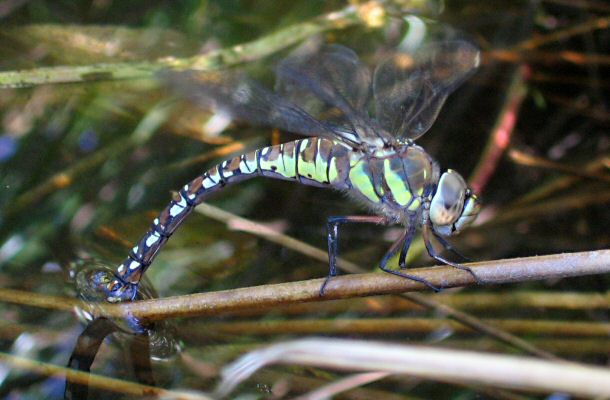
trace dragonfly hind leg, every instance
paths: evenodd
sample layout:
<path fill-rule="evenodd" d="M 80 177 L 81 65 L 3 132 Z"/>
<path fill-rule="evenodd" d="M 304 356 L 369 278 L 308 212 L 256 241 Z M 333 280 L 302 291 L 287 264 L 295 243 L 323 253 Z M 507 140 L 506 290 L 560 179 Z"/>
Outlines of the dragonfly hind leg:
<path fill-rule="evenodd" d="M 471 268 L 465 266 L 451 261 L 439 255 L 434 248 L 430 240 L 429 230 L 433 229 L 426 225 L 422 229 L 424 241 L 427 251 L 430 256 L 437 261 L 442 263 L 467 272 L 473 277 L 478 284 L 484 284 L 484 281 L 479 278 L 474 272 Z M 434 232 L 433 234 L 441 244 L 445 248 L 455 254 L 456 254 L 465 259 L 467 258 L 458 253 L 453 248 L 447 241 L 440 237 Z"/>
<path fill-rule="evenodd" d="M 387 225 L 388 223 L 386 218 L 379 216 L 358 216 L 332 216 L 328 218 L 327 223 L 328 254 L 329 258 L 329 273 L 322 285 L 320 289 L 320 297 L 324 296 L 324 291 L 331 278 L 337 275 L 337 266 L 336 266 L 338 250 L 339 230 L 339 225 L 349 223 L 370 223 Z"/>

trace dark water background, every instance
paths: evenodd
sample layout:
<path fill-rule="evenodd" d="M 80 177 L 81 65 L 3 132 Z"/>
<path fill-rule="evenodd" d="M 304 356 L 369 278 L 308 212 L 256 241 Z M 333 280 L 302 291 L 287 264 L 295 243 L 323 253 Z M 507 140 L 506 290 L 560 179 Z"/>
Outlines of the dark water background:
<path fill-rule="evenodd" d="M 83 81 L 0 90 L 0 352 L 64 367 L 83 326 L 66 305 L 76 296 L 70 273 L 80 261 L 95 259 L 111 266 L 119 262 L 177 188 L 227 156 L 239 145 L 249 149 L 276 141 L 294 140 L 292 134 L 235 123 L 218 135 L 201 130 L 211 114 L 176 98 L 144 72 L 140 79 L 114 80 L 95 73 Z M 318 37 L 352 47 L 370 66 L 418 28 L 409 15 L 422 16 L 427 34 L 440 40 L 458 32 L 483 49 L 483 65 L 473 79 L 451 96 L 430 132 L 418 142 L 442 164 L 469 176 L 482 158 L 508 90 L 520 68 L 526 68 L 522 85 L 527 89 L 508 148 L 483 189 L 484 208 L 478 226 L 452 240 L 459 249 L 477 261 L 608 248 L 610 241 L 609 106 L 610 66 L 608 21 L 610 6 L 603 1 L 536 1 L 449 1 L 445 3 L 389 2 L 382 8 L 391 18 L 380 22 L 365 20 L 323 31 Z M 89 66 L 102 63 L 141 63 L 152 68 L 159 59 L 188 57 L 261 39 L 275 32 L 285 33 L 268 40 L 238 63 L 264 82 L 273 83 L 272 67 L 294 46 L 276 46 L 292 41 L 287 29 L 348 6 L 345 2 L 302 1 L 280 2 L 238 1 L 97 1 L 0 1 L 0 71 L 28 70 L 56 66 Z M 284 339 L 308 336 L 286 330 L 292 320 L 332 323 L 341 319 L 365 319 L 382 327 L 385 318 L 413 319 L 414 328 L 398 332 L 381 328 L 375 333 L 333 329 L 332 336 L 442 345 L 454 348 L 519 353 L 481 334 L 459 330 L 440 315 L 405 305 L 392 296 L 359 301 L 322 302 L 299 311 L 273 310 L 252 315 L 172 320 L 184 353 L 154 365 L 158 386 L 208 391 L 213 388 L 219 368 L 248 349 Z M 609 353 L 607 276 L 597 276 L 463 289 L 436 296 L 481 318 L 494 318 L 499 325 L 542 348 L 568 359 L 606 365 Z M 328 266 L 194 212 L 161 253 L 147 275 L 161 297 L 323 277 Z M 338 193 L 282 182 L 258 179 L 224 190 L 209 203 L 244 217 L 269 224 L 298 239 L 324 249 L 327 216 L 357 214 L 363 211 Z M 271 368 L 239 389 L 240 394 L 266 399 L 278 381 L 289 382 L 286 399 L 339 378 L 343 374 L 310 368 Z M 345 398 L 370 398 L 373 394 L 390 398 L 476 398 L 481 391 L 471 387 L 394 378 L 366 386 L 371 392 L 348 391 Z M 0 360 L 0 398 L 62 398 L 64 378 L 51 378 Z M 373 269 L 397 232 L 391 228 L 357 226 L 343 230 L 341 255 Z M 97 374 L 134 381 L 135 377 L 119 341 L 104 343 L 92 369 Z M 432 264 L 418 243 L 412 255 L 414 265 Z M 16 295 L 41 296 L 42 306 L 29 306 Z M 565 184 L 528 202 L 523 200 L 558 182 Z M 91 398 L 115 398 L 118 394 L 93 388 Z M 261 333 L 267 321 L 286 322 Z M 545 330 L 532 323 L 543 320 L 555 325 Z M 524 155 L 536 157 L 533 165 L 523 163 Z M 433 324 L 420 329 L 422 317 Z M 239 330 L 235 322 L 250 322 Z"/>

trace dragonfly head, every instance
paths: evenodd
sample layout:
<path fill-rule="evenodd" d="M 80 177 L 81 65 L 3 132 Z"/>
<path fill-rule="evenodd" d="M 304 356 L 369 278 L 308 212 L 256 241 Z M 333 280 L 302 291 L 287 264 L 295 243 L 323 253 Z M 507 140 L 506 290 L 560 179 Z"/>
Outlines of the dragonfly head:
<path fill-rule="evenodd" d="M 480 210 L 481 206 L 479 199 L 471 192 L 466 183 L 460 174 L 452 170 L 447 170 L 440 177 L 437 187 L 430 204 L 429 214 L 429 218 L 435 231 L 444 236 L 454 235 L 458 233 L 473 222 L 476 218 Z"/>

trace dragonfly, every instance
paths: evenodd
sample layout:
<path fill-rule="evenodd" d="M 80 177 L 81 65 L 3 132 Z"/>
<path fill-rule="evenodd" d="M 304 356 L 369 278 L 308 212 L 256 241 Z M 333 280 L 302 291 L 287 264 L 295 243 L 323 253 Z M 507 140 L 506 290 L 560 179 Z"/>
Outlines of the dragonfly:
<path fill-rule="evenodd" d="M 451 261 L 438 254 L 432 243 L 433 237 L 446 249 L 458 254 L 445 238 L 457 234 L 472 223 L 480 211 L 481 203 L 458 172 L 448 169 L 443 171 L 428 153 L 414 141 L 427 132 L 437 117 L 447 97 L 474 73 L 480 62 L 480 54 L 477 48 L 466 40 L 431 42 L 413 53 L 395 52 L 381 61 L 372 74 L 353 50 L 338 44 L 323 45 L 315 48 L 303 46 L 278 63 L 276 70 L 276 90 L 271 90 L 242 74 L 225 72 L 205 73 L 190 71 L 166 71 L 160 76 L 180 93 L 195 103 L 251 125 L 272 127 L 303 135 L 302 139 L 260 148 L 231 158 L 212 167 L 182 187 L 158 216 L 113 274 L 101 272 L 90 276 L 92 287 L 108 302 L 131 300 L 136 297 L 140 280 L 162 247 L 197 205 L 226 186 L 256 177 L 264 177 L 291 181 L 306 185 L 341 191 L 371 211 L 370 215 L 333 216 L 327 219 L 329 266 L 329 274 L 319 291 L 322 296 L 329 280 L 337 274 L 337 257 L 340 225 L 351 223 L 371 223 L 385 225 L 400 225 L 405 228 L 378 265 L 383 271 L 420 282 L 435 290 L 440 289 L 421 277 L 406 272 L 406 256 L 414 236 L 419 228 L 429 255 L 440 262 L 467 271 L 477 278 L 470 268 Z M 398 270 L 388 267 L 388 261 L 400 251 Z"/>

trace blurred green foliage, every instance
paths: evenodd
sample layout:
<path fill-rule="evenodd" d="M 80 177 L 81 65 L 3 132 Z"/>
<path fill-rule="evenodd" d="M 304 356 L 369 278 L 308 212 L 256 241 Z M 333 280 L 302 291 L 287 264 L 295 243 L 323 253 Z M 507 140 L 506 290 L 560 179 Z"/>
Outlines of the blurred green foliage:
<path fill-rule="evenodd" d="M 19 89 L 0 89 L 0 286 L 48 294 L 75 296 L 70 277 L 71 263 L 92 257 L 112 266 L 123 258 L 134 241 L 147 229 L 153 216 L 170 200 L 170 193 L 223 158 L 212 153 L 203 163 L 197 158 L 233 142 L 243 142 L 249 149 L 272 141 L 272 130 L 236 123 L 218 135 L 207 134 L 202 128 L 211 114 L 177 98 L 151 78 L 131 81 L 101 81 L 37 86 Z M 364 22 L 320 34 L 324 40 L 349 45 L 371 64 L 390 51 L 410 32 L 405 16 L 420 15 L 429 35 L 439 38 L 461 35 L 481 46 L 485 60 L 477 76 L 449 99 L 435 126 L 420 142 L 441 164 L 468 175 L 480 158 L 518 61 L 502 62 L 492 56 L 494 50 L 511 51 L 532 70 L 527 80 L 529 95 L 519 113 L 511 147 L 582 171 L 586 163 L 608 156 L 610 149 L 608 97 L 608 29 L 597 29 L 592 22 L 604 17 L 609 10 L 603 3 L 583 2 L 546 1 L 506 1 L 386 2 L 383 7 L 389 17 L 379 28 Z M 152 62 L 168 57 L 184 58 L 252 41 L 350 5 L 341 1 L 110 1 L 0 1 L 0 71 L 125 62 Z M 595 173 L 608 177 L 607 163 L 592 174 L 537 200 L 537 204 L 582 196 L 582 204 L 557 212 L 551 208 L 542 213 L 493 225 L 493 217 L 518 206 L 517 199 L 565 176 L 565 171 L 523 166 L 504 156 L 483 194 L 486 206 L 482 219 L 491 221 L 457 238 L 455 245 L 476 260 L 602 248 L 610 245 L 608 200 L 610 186 Z M 327 267 L 245 233 L 229 230 L 224 226 L 194 213 L 168 244 L 150 270 L 149 277 L 162 296 L 321 277 L 327 273 Z M 210 202 L 240 215 L 275 225 L 296 238 L 325 248 L 325 217 L 364 212 L 339 194 L 288 183 L 260 179 L 224 190 Z M 71 315 L 0 303 L 0 319 L 16 326 L 35 327 L 20 334 L 0 333 L 0 350 L 64 365 L 81 326 Z M 178 336 L 198 358 L 218 368 L 242 346 L 262 344 L 272 339 L 244 334 Z M 356 227 L 344 230 L 340 254 L 374 267 L 388 246 L 392 230 L 376 227 Z M 61 398 L 64 383 L 16 370 L 0 374 L 0 397 Z M 522 290 L 606 292 L 606 276 L 555 282 L 540 282 L 494 288 L 468 288 L 467 292 L 488 291 L 499 294 Z M 475 389 L 427 383 L 412 386 L 398 379 L 378 383 L 375 389 L 425 398 L 475 398 Z M 607 320 L 607 309 L 585 312 L 508 309 L 481 311 L 478 315 L 511 318 L 541 318 Z M 203 380 L 178 358 L 161 375 L 162 386 L 210 390 L 215 379 Z M 96 372 L 109 376 L 133 378 L 117 346 L 104 346 Z M 264 57 L 255 57 L 241 66 L 269 84 L 274 65 L 289 49 Z M 335 380 L 340 374 L 289 368 L 291 378 L 316 377 L 322 382 Z M 607 350 L 569 354 L 574 359 L 607 363 Z M 370 338 L 426 342 L 439 334 L 399 336 L 390 333 Z M 347 308 L 331 317 L 391 314 Z M 456 346 L 478 349 L 489 345 L 472 335 Z M 528 40 L 550 35 L 550 42 L 518 52 Z M 553 37 L 555 33 L 590 23 L 591 27 L 578 34 Z M 254 384 L 241 390 L 259 397 L 266 397 Z M 392 312 L 395 317 L 424 314 L 413 310 Z M 294 140 L 294 135 L 281 132 L 280 141 Z M 49 340 L 47 332 L 66 333 Z M 95 398 L 114 396 L 102 391 Z M 274 318 L 273 313 L 251 319 Z M 180 327 L 196 322 L 177 321 Z M 578 56 L 561 58 L 567 51 Z M 325 313 L 321 308 L 309 318 Z"/>

